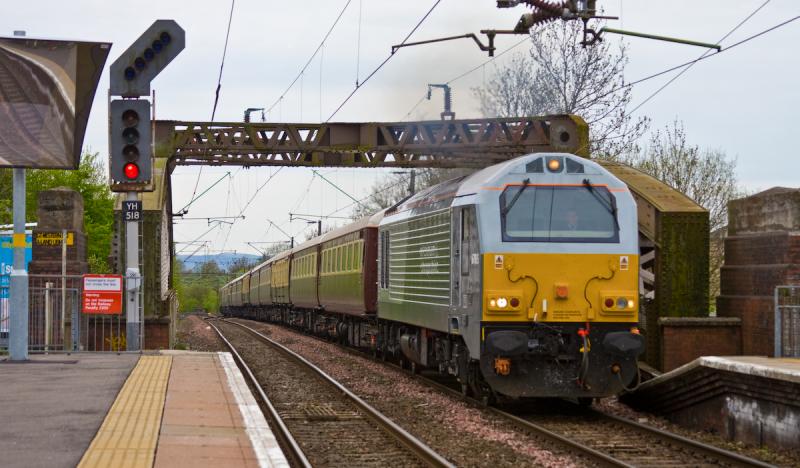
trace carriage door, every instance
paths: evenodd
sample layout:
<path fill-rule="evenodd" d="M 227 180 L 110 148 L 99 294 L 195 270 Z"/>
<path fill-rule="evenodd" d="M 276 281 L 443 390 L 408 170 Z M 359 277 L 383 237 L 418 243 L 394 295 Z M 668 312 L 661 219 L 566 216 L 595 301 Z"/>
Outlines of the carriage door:
<path fill-rule="evenodd" d="M 465 326 L 466 318 L 474 307 L 480 307 L 481 302 L 480 293 L 480 255 L 478 245 L 478 235 L 476 215 L 474 206 L 456 207 L 453 212 L 452 227 L 452 246 L 453 250 L 452 261 L 451 290 L 452 294 L 451 299 L 452 304 L 450 325 L 451 329 Z"/>

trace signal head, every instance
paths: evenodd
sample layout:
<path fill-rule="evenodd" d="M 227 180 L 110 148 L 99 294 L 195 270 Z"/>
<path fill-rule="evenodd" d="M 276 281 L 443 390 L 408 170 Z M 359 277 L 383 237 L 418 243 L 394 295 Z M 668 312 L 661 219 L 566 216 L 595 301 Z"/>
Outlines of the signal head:
<path fill-rule="evenodd" d="M 134 145 L 138 143 L 139 139 L 139 132 L 134 128 L 126 128 L 122 133 L 123 141 L 128 145 Z"/>
<path fill-rule="evenodd" d="M 124 77 L 126 81 L 130 81 L 134 79 L 136 75 L 136 73 L 133 67 L 126 67 L 124 71 Z"/>
<path fill-rule="evenodd" d="M 129 109 L 124 111 L 122 115 L 122 119 L 123 123 L 126 128 L 138 126 L 140 120 L 139 115 L 134 109 Z"/>
<path fill-rule="evenodd" d="M 123 171 L 125 176 L 130 180 L 136 180 L 139 176 L 140 172 L 138 166 L 134 163 L 127 163 L 124 167 Z"/>

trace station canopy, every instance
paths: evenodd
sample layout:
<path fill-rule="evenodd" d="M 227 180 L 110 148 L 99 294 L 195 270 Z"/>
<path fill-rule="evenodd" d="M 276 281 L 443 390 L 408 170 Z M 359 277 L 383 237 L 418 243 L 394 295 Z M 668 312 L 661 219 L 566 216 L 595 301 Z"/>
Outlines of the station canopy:
<path fill-rule="evenodd" d="M 0 167 L 75 169 L 79 166 L 81 150 L 89 114 L 99 79 L 111 47 L 110 43 L 87 42 L 67 40 L 47 40 L 24 37 L 0 38 Z"/>

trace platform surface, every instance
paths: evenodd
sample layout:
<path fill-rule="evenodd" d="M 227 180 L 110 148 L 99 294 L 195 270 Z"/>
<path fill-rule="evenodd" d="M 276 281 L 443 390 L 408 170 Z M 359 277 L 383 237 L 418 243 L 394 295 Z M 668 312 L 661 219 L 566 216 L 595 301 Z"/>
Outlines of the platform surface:
<path fill-rule="evenodd" d="M 701 367 L 738 373 L 756 377 L 761 377 L 795 383 L 800 383 L 800 359 L 792 358 L 771 358 L 763 356 L 707 356 L 699 358 L 669 372 L 663 374 L 643 384 L 644 389 L 678 377 L 691 372 L 695 369 Z"/>
<path fill-rule="evenodd" d="M 33 357 L 30 363 L 0 363 L 0 465 L 12 467 L 86 467 L 112 466 L 129 467 L 288 467 L 286 460 L 241 373 L 228 353 L 163 352 L 149 355 L 82 354 Z"/>
<path fill-rule="evenodd" d="M 71 355 L 31 356 L 31 362 L 23 363 L 0 362 L 0 465 L 7 467 L 72 467 L 76 466 L 104 420 L 108 411 L 132 369 L 139 359 L 138 355 L 83 354 Z M 75 363 L 58 363 L 71 361 Z"/>
<path fill-rule="evenodd" d="M 158 468 L 177 467 L 288 467 L 286 460 L 247 385 L 229 353 L 178 353 L 174 356 L 154 466 Z"/>

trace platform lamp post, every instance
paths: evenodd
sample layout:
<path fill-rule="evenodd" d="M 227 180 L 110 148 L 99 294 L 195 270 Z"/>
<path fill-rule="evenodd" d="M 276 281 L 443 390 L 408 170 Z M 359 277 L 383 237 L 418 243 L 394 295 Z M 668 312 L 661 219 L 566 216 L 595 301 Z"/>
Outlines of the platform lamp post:
<path fill-rule="evenodd" d="M 29 300 L 28 293 L 29 281 L 25 261 L 26 236 L 25 229 L 26 203 L 26 172 L 24 168 L 13 168 L 13 220 L 14 230 L 12 243 L 13 247 L 13 267 L 10 277 L 9 285 L 10 315 L 9 340 L 9 353 L 11 361 L 23 361 L 28 359 L 28 321 Z"/>

